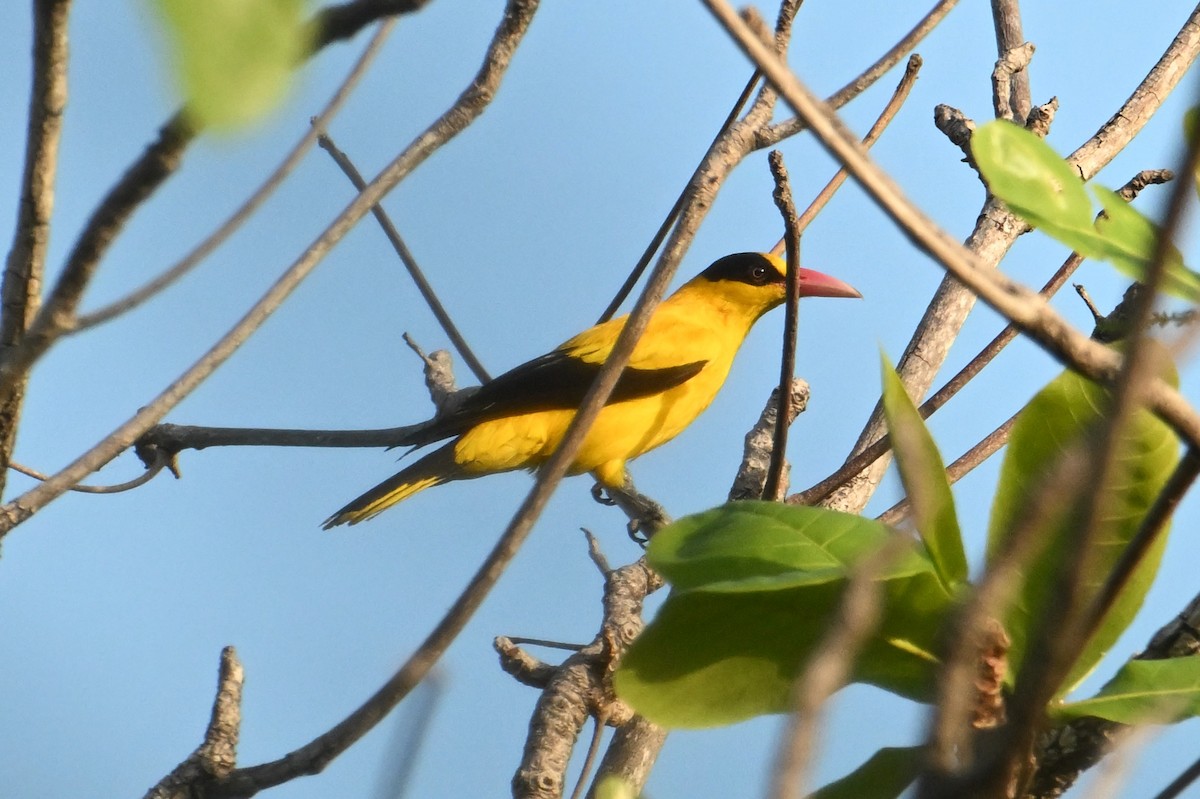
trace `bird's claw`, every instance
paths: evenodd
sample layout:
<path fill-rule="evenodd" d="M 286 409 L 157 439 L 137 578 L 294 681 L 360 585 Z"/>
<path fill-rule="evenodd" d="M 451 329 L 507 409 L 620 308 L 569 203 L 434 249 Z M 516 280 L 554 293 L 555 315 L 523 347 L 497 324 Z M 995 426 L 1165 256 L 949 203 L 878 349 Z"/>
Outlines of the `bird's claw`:
<path fill-rule="evenodd" d="M 647 545 L 649 541 L 649 537 L 642 533 L 642 523 L 636 519 L 631 519 L 627 524 L 626 529 L 628 537 L 636 544 L 644 549 Z"/>
<path fill-rule="evenodd" d="M 617 504 L 616 500 L 606 493 L 607 489 L 603 484 L 596 482 L 591 489 L 591 494 L 593 498 L 597 503 L 608 506 L 614 506 Z"/>

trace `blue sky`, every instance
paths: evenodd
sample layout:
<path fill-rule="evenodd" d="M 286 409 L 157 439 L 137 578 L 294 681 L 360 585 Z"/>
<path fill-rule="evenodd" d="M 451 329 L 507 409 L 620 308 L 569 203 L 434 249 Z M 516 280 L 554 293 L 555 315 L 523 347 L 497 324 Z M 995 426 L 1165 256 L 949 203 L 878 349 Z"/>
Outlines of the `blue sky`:
<path fill-rule="evenodd" d="M 180 482 L 164 476 L 126 495 L 63 497 L 6 538 L 0 563 L 0 784 L 10 796 L 139 795 L 196 747 L 208 716 L 220 647 L 235 644 L 247 671 L 240 763 L 274 759 L 328 728 L 369 695 L 416 646 L 473 572 L 531 484 L 523 473 L 452 485 L 416 497 L 369 524 L 326 534 L 318 525 L 334 509 L 395 470 L 395 454 L 369 450 L 226 449 L 184 453 Z M 595 320 L 646 244 L 749 75 L 749 67 L 698 3 L 544 4 L 491 109 L 394 192 L 385 204 L 468 339 L 493 374 L 543 352 Z M 417 361 L 400 340 L 405 331 L 430 350 L 447 342 L 372 221 L 358 227 L 250 342 L 168 418 L 185 424 L 363 429 L 419 421 L 431 412 Z M 58 346 L 35 371 L 16 455 L 22 463 L 52 471 L 107 434 L 201 355 L 353 196 L 337 168 L 319 151 L 310 155 L 281 193 L 197 272 L 137 312 Z M 638 557 L 618 512 L 592 503 L 586 477 L 565 482 L 512 568 L 439 667 L 444 686 L 410 796 L 504 795 L 536 695 L 498 670 L 490 641 L 499 633 L 586 642 L 598 625 L 600 584 L 578 528 L 593 530 L 615 564 Z M 878 348 L 897 358 L 941 276 L 852 185 L 846 187 L 805 236 L 806 263 L 857 285 L 865 299 L 804 303 L 797 372 L 812 383 L 813 401 L 792 432 L 793 488 L 804 488 L 840 464 L 878 395 Z M 71 84 L 49 264 L 60 264 L 88 212 L 177 104 L 147 3 L 79 3 L 73 11 Z M 238 204 L 303 132 L 366 40 L 330 48 L 304 69 L 283 111 L 251 133 L 202 139 L 187 155 L 183 170 L 136 216 L 107 258 L 85 304 L 97 308 L 172 264 Z M 373 173 L 450 104 L 476 70 L 503 4 L 440 0 L 399 24 L 376 66 L 330 131 L 365 173 Z M 1035 103 L 1057 96 L 1062 104 L 1049 141 L 1065 153 L 1089 136 L 1133 89 L 1190 12 L 1185 2 L 1140 5 L 1134 37 L 1127 3 L 1029 4 L 1024 32 L 1039 48 L 1031 70 Z M 990 115 L 994 48 L 987 3 L 963 3 L 919 50 L 926 63 L 912 96 L 874 154 L 916 200 L 956 237 L 968 234 L 984 196 L 979 182 L 932 124 L 932 107 L 945 102 L 982 121 Z M 756 327 L 714 407 L 678 440 L 633 464 L 636 483 L 678 517 L 720 503 L 736 468 L 743 437 L 777 378 L 778 313 Z M 840 87 L 926 13 L 926 4 L 811 3 L 800 11 L 792 61 L 800 76 L 823 94 Z M 654 796 L 755 795 L 765 785 L 780 720 L 769 717 L 722 730 L 673 733 L 649 786 Z M 1032 345 L 1020 341 L 930 425 L 950 459 L 1006 418 L 1060 368 Z M 727 252 L 770 247 L 781 233 L 764 152 L 749 159 L 726 184 L 681 270 L 681 279 Z M 850 688 L 836 699 L 817 781 L 846 772 L 881 745 L 910 743 L 920 734 L 920 710 L 869 688 Z M 28 7 L 11 2 L 0 7 L 9 45 L 0 51 L 0 218 L 14 219 L 28 78 Z M 369 797 L 395 755 L 393 738 L 412 712 L 403 708 L 321 775 L 272 790 L 273 797 Z M 1182 507 L 1159 584 L 1117 654 L 1132 653 L 1195 594 L 1197 501 Z M 1099 181 L 1115 188 L 1140 169 L 1172 166 L 1191 78 Z M 1153 740 L 1136 780 L 1153 791 L 1195 757 L 1195 722 Z M 956 489 L 974 563 L 978 564 L 998 461 L 978 470 Z M 806 137 L 782 146 L 801 204 L 833 173 L 829 159 Z M 1008 275 L 1039 285 L 1066 255 L 1054 244 L 1026 235 L 1003 265 Z M 1001 328 L 994 314 L 978 308 L 951 354 L 947 376 Z M 1125 284 L 1104 266 L 1088 264 L 1076 275 L 1103 309 L 1115 305 Z M 898 70 L 844 111 L 848 123 L 863 132 L 891 93 Z M 141 469 L 127 453 L 94 479 L 119 483 Z M 1054 304 L 1086 331 L 1091 321 L 1071 292 Z M 890 476 L 870 509 L 888 507 L 900 492 Z M 1150 190 L 1138 204 L 1152 212 L 1166 194 Z M 1185 367 L 1185 390 L 1197 397 L 1194 369 Z"/>

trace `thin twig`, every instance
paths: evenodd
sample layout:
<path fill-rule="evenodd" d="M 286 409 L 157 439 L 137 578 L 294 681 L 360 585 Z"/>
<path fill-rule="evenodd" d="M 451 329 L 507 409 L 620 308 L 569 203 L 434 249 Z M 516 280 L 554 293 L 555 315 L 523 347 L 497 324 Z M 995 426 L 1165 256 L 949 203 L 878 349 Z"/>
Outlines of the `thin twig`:
<path fill-rule="evenodd" d="M 989 364 L 1018 334 L 1017 327 L 1009 324 L 958 372 L 944 384 L 917 409 L 923 419 L 927 419 L 951 399 Z M 889 439 L 885 435 L 860 452 L 829 476 L 802 492 L 788 496 L 787 502 L 793 504 L 814 505 L 819 503 L 847 481 L 864 470 L 890 449 Z M 1142 170 L 1116 192 L 1129 203 L 1147 186 L 1164 184 L 1174 178 L 1172 170 Z M 1084 261 L 1077 253 L 1072 253 L 1039 291 L 1039 295 L 1048 299 L 1056 294 Z M 974 453 L 979 455 L 984 451 L 974 448 L 955 464 Z"/>
<path fill-rule="evenodd" d="M 841 108 L 876 82 L 896 65 L 930 33 L 955 6 L 959 0 L 940 0 L 909 32 L 865 70 L 828 98 L 825 102 L 834 109 Z M 755 147 L 761 149 L 773 146 L 784 139 L 807 129 L 807 121 L 797 117 L 771 126 L 758 138 Z"/>
<path fill-rule="evenodd" d="M 604 728 L 604 724 L 600 718 L 593 718 L 593 732 L 579 776 L 571 795 L 571 799 L 581 799 L 588 784 L 588 778 L 599 754 Z"/>
<path fill-rule="evenodd" d="M 120 493 L 134 489 L 147 483 L 159 474 L 170 462 L 169 456 L 164 452 L 159 451 L 146 469 L 137 477 L 119 484 L 105 485 L 91 485 L 79 484 L 72 486 L 69 490 L 80 493 L 99 494 L 111 494 Z M 9 461 L 9 468 L 22 474 L 37 480 L 42 481 L 49 479 L 48 475 L 13 461 Z"/>
<path fill-rule="evenodd" d="M 1131 96 L 1104 126 L 1068 159 L 1086 180 L 1111 160 L 1146 123 L 1178 83 L 1200 48 L 1200 8 L 1191 15 L 1157 64 L 1148 74 Z M 950 346 L 975 301 L 969 282 L 945 277 L 899 361 L 899 369 L 908 392 L 915 397 L 924 395 L 944 362 Z M 1017 237 L 1029 229 L 993 199 L 988 198 L 966 243 L 966 249 L 974 254 L 972 270 L 982 280 L 983 272 L 999 263 Z M 887 462 L 880 459 L 869 469 L 857 475 L 827 500 L 826 505 L 853 512 L 861 510 L 875 490 Z M 882 432 L 881 413 L 877 406 L 856 443 L 852 455 L 879 438 Z M 956 248 L 947 238 L 942 242 Z"/>
<path fill-rule="evenodd" d="M 1094 632 L 1114 603 L 1151 547 L 1166 533 L 1168 522 L 1181 501 L 1200 474 L 1200 451 L 1193 447 L 1189 447 L 1147 513 L 1098 592 L 1086 614 L 1084 623 L 1088 631 Z"/>
<path fill-rule="evenodd" d="M 769 155 L 770 170 L 775 183 L 773 197 L 783 219 L 785 231 L 786 273 L 785 317 L 781 350 L 778 396 L 779 409 L 776 415 L 772 452 L 762 498 L 771 501 L 781 500 L 787 488 L 783 478 L 785 458 L 791 412 L 791 385 L 794 377 L 799 298 L 800 245 L 796 211 L 786 168 L 780 151 L 774 150 Z"/>
<path fill-rule="evenodd" d="M 57 280 L 19 347 L 0 356 L 0 405 L 15 391 L 31 366 L 67 331 L 73 327 L 78 306 L 102 259 L 133 214 L 179 167 L 184 152 L 199 133 L 183 111 L 177 111 L 160 129 L 158 137 L 126 171 L 96 207 L 69 253 Z M 332 42 L 352 35 L 364 26 L 384 16 L 415 10 L 429 0 L 394 1 L 360 0 L 318 11 L 311 24 L 316 30 L 310 55 Z"/>
<path fill-rule="evenodd" d="M 862 140 L 863 146 L 869 149 L 876 143 L 888 126 L 893 120 L 911 93 L 923 62 L 920 56 L 913 54 L 908 60 L 905 71 L 895 89 L 892 96 Z M 796 236 L 800 237 L 811 223 L 837 192 L 850 174 L 841 167 L 799 216 L 796 222 Z M 781 251 L 786 239 L 784 236 L 772 251 L 777 254 Z"/>
<path fill-rule="evenodd" d="M 371 211 L 408 272 L 416 287 L 451 342 L 480 382 L 485 384 L 492 378 L 475 355 L 432 288 L 414 257 L 382 206 L 377 203 Z M 339 149 L 327 133 L 321 133 L 318 137 L 319 146 L 326 151 L 358 191 L 364 190 L 367 184 L 353 163 L 343 151 Z"/>
<path fill-rule="evenodd" d="M 917 409 L 923 420 L 927 419 L 948 402 L 992 361 L 1018 334 L 1018 329 L 1010 323 L 986 345 L 958 372 L 923 403 Z M 791 504 L 816 505 L 851 478 L 864 470 L 890 450 L 890 439 L 885 435 L 860 452 L 829 476 L 806 490 L 788 497 L 787 502 Z M 1082 263 L 1082 257 L 1072 253 L 1040 291 L 1040 295 L 1048 298 L 1054 295 Z"/>
<path fill-rule="evenodd" d="M 974 445 L 946 468 L 946 476 L 949 483 L 953 484 L 980 465 L 1007 444 L 1013 426 L 1019 413 L 1012 416 Z M 890 525 L 897 525 L 912 512 L 907 497 L 896 503 L 877 517 L 878 521 Z"/>
<path fill-rule="evenodd" d="M 108 321 L 139 306 L 177 282 L 218 248 L 262 206 L 286 179 L 309 151 L 319 135 L 340 110 L 382 47 L 395 24 L 395 19 L 388 19 L 380 25 L 346 77 L 310 126 L 273 171 L 237 209 L 210 234 L 181 259 L 154 278 L 126 295 L 91 312 L 80 315 L 65 333 L 73 335 Z"/>
<path fill-rule="evenodd" d="M 1189 766 L 1165 788 L 1153 797 L 1153 799 L 1175 799 L 1183 794 L 1183 792 L 1200 778 L 1200 759 L 1198 759 Z"/>
<path fill-rule="evenodd" d="M 215 370 L 273 313 L 322 259 L 382 197 L 428 157 L 477 118 L 489 104 L 537 3 L 513 1 L 478 73 L 452 107 L 421 134 L 372 181 L 368 188 L 350 203 L 250 309 L 247 313 L 202 356 L 194 365 L 107 437 L 42 484 L 0 507 L 0 538 L 76 483 L 126 449 Z"/>
<path fill-rule="evenodd" d="M 677 219 L 689 193 L 689 187 L 697 178 L 699 172 L 710 157 L 715 146 L 723 140 L 749 100 L 759 80 L 759 76 L 756 70 L 747 82 L 692 175 L 628 276 L 598 319 L 598 324 L 611 319 L 637 283 L 648 266 Z"/>
<path fill-rule="evenodd" d="M 887 565 L 910 545 L 906 538 L 895 536 L 856 566 L 845 589 L 830 627 L 793 685 L 791 707 L 787 728 L 781 737 L 772 775 L 772 785 L 767 795 L 773 799 L 790 799 L 801 796 L 807 770 L 817 744 L 824 705 L 831 696 L 848 682 L 857 656 L 878 623 L 883 585 L 878 578 Z"/>

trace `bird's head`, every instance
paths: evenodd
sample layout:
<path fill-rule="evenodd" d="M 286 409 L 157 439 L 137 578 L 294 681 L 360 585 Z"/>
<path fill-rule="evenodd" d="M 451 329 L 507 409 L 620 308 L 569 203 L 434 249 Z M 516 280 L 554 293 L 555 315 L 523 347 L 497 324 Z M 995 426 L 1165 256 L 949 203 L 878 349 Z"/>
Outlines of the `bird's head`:
<path fill-rule="evenodd" d="M 782 257 L 769 253 L 746 252 L 729 255 L 717 260 L 690 282 L 694 285 L 707 285 L 718 287 L 722 296 L 730 302 L 760 315 L 783 303 L 786 297 L 786 262 Z M 862 294 L 848 284 L 818 271 L 803 268 L 799 270 L 799 297 L 829 297 L 860 298 Z"/>

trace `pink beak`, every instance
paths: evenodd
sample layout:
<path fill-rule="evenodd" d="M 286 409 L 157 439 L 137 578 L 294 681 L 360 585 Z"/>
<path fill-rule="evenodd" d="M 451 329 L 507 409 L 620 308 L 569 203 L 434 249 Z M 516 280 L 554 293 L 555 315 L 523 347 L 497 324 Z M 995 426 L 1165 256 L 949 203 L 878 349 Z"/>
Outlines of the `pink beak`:
<path fill-rule="evenodd" d="M 861 298 L 862 294 L 858 290 L 846 283 L 833 277 L 817 271 L 804 268 L 799 268 L 800 281 L 799 286 L 799 297 Z"/>

